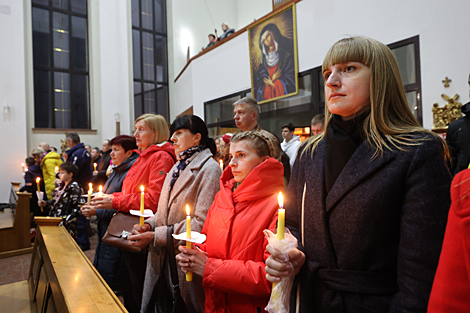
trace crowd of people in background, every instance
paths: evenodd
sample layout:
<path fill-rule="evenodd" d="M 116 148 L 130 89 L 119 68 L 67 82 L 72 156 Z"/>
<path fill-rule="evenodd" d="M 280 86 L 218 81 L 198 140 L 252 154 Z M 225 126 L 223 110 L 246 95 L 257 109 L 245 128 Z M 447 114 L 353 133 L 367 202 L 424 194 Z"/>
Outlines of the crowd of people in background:
<path fill-rule="evenodd" d="M 287 120 L 280 128 L 283 141 L 259 125 L 259 106 L 254 99 L 246 97 L 233 103 L 234 122 L 240 132 L 224 134 L 212 139 L 204 121 L 196 115 L 182 115 L 170 124 L 161 115 L 145 114 L 135 119 L 133 136 L 123 135 L 103 141 L 101 149 L 82 143 L 77 132 L 67 133 L 65 140 L 67 147 L 60 154 L 46 143 L 41 143 L 26 159 L 25 183 L 24 190 L 32 193 L 31 205 L 32 215 L 62 216 L 62 224 L 83 250 L 89 249 L 89 220 L 97 220 L 98 236 L 94 265 L 111 288 L 124 298 L 124 305 L 129 312 L 172 312 L 178 297 L 183 299 L 181 312 L 258 312 L 266 307 L 273 284 L 290 275 L 297 275 L 293 291 L 299 302 L 291 301 L 292 311 L 297 306 L 301 312 L 385 312 L 426 311 L 428 303 L 431 312 L 464 312 L 470 308 L 465 292 L 470 289 L 465 268 L 466 228 L 460 229 L 461 204 L 469 192 L 458 187 L 470 180 L 467 170 L 457 176 L 459 183 L 452 186 L 453 195 L 467 192 L 464 197 L 455 198 L 448 220 L 456 224 L 444 234 L 450 205 L 451 175 L 448 168 L 449 150 L 443 139 L 419 125 L 408 106 L 397 63 L 390 49 L 378 41 L 364 37 L 352 37 L 336 42 L 326 55 L 322 69 L 325 81 L 326 113 L 315 115 L 311 121 L 309 138 L 302 143 L 298 134 L 304 129 Z M 137 223 L 128 237 L 128 244 L 142 252 L 124 251 L 101 240 L 116 214 L 125 214 L 140 208 L 142 196 L 145 208 L 154 214 L 141 225 Z M 263 234 L 266 229 L 276 232 L 278 217 L 278 191 L 286 191 L 286 225 L 300 246 L 288 253 L 289 261 L 267 241 Z M 192 230 L 206 235 L 205 243 L 189 247 L 172 236 L 183 233 L 188 222 Z M 90 186 L 104 185 L 103 191 L 87 203 L 85 194 Z M 234 32 L 227 24 L 222 24 L 222 39 Z M 469 165 L 468 157 L 459 168 L 451 167 L 455 174 Z M 438 265 L 443 240 L 445 250 L 455 257 L 442 256 Z M 456 295 L 451 292 L 454 283 L 464 290 Z M 452 268 L 457 268 L 463 273 L 460 277 L 452 276 Z M 461 240 L 460 250 L 455 248 L 455 242 Z M 464 159 L 452 154 L 452 158 L 459 161 Z M 211 44 L 218 37 L 210 35 Z"/>

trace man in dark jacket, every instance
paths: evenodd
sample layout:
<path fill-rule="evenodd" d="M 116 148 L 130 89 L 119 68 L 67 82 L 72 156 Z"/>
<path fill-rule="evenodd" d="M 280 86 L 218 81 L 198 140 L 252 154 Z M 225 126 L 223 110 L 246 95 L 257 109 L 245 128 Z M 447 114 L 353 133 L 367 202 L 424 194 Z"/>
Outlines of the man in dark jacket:
<path fill-rule="evenodd" d="M 462 106 L 461 111 L 465 116 L 453 122 L 449 125 L 446 137 L 446 141 L 449 147 L 451 158 L 450 170 L 453 176 L 459 172 L 469 167 L 470 159 L 470 102 L 469 102 Z M 468 83 L 470 87 L 470 75 Z"/>
<path fill-rule="evenodd" d="M 82 189 L 87 190 L 88 183 L 91 183 L 92 176 L 90 171 L 91 163 L 91 157 L 89 153 L 85 148 L 84 144 L 80 142 L 80 136 L 75 132 L 67 133 L 66 140 L 67 145 L 70 149 L 67 152 L 67 161 L 77 166 L 78 172 L 75 179 Z M 83 215 L 79 215 L 78 220 L 78 228 L 76 241 L 82 250 L 85 251 L 90 249 L 88 221 Z"/>
<path fill-rule="evenodd" d="M 111 154 L 111 149 L 110 140 L 104 140 L 102 146 L 102 156 L 101 154 L 100 160 L 98 164 L 97 170 L 93 172 L 93 176 L 94 184 L 99 185 L 104 185 L 106 182 L 108 178 L 106 174 L 107 169 L 110 164 L 111 159 L 110 152 Z"/>

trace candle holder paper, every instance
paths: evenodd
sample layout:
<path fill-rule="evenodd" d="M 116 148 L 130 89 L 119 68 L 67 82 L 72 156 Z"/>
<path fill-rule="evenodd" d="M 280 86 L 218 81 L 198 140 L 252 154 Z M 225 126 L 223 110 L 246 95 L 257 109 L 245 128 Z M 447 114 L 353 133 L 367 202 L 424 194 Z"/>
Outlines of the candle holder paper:
<path fill-rule="evenodd" d="M 271 313 L 289 313 L 289 303 L 290 295 L 294 279 L 294 274 L 287 277 L 282 277 L 280 282 L 276 284 L 271 293 L 271 297 L 265 310 Z M 288 256 L 289 252 L 298 246 L 297 240 L 286 227 L 285 232 L 284 239 L 279 240 L 275 234 L 269 230 L 263 230 L 264 234 L 268 241 L 269 245 L 281 252 L 285 262 L 289 262 L 289 258 Z"/>
<path fill-rule="evenodd" d="M 44 198 L 44 192 L 40 191 L 41 192 L 37 191 L 36 192 L 38 200 L 39 201 L 43 200 Z"/>
<path fill-rule="evenodd" d="M 148 209 L 145 209 L 143 214 L 141 214 L 140 210 L 131 210 L 128 212 L 132 215 L 139 216 L 139 217 L 141 216 L 145 218 L 151 217 L 155 215 L 152 210 Z"/>
<path fill-rule="evenodd" d="M 195 231 L 191 231 L 191 238 L 186 238 L 186 232 L 185 232 L 178 234 L 172 234 L 172 235 L 174 238 L 175 239 L 183 241 L 188 241 L 194 243 L 202 244 L 206 239 L 206 235 L 200 233 Z"/>

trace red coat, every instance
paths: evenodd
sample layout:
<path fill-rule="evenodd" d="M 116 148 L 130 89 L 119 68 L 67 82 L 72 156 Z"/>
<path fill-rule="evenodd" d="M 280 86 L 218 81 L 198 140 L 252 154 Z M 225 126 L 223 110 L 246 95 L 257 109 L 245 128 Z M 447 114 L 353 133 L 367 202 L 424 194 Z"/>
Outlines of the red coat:
<path fill-rule="evenodd" d="M 130 210 L 140 210 L 141 193 L 140 186 L 143 185 L 145 189 L 144 201 L 145 209 L 151 209 L 154 213 L 157 211 L 158 203 L 161 191 L 166 175 L 170 170 L 176 161 L 174 149 L 170 143 L 166 143 L 161 146 L 156 145 L 152 145 L 140 153 L 140 155 L 128 172 L 123 182 L 122 188 L 122 192 L 113 193 L 114 197 L 112 205 L 115 210 L 126 212 Z"/>
<path fill-rule="evenodd" d="M 283 190 L 283 167 L 281 163 L 272 158 L 265 161 L 256 167 L 252 171 L 233 193 L 235 183 L 230 167 L 224 171 L 220 180 L 221 191 L 216 194 L 215 199 L 207 215 L 202 232 L 207 235 L 206 244 L 200 245 L 208 254 L 208 259 L 206 263 L 203 278 L 203 284 L 205 291 L 205 312 L 256 312 L 257 307 L 264 309 L 268 302 L 271 290 L 271 284 L 265 279 L 265 261 L 269 255 L 266 249 L 267 241 L 262 233 L 264 229 L 274 230 L 276 226 L 278 206 L 277 198 L 278 192 Z"/>
<path fill-rule="evenodd" d="M 466 313 L 470 312 L 470 170 L 464 170 L 456 175 L 452 183 L 451 190 L 452 204 L 449 212 L 447 225 L 441 254 L 432 289 L 428 306 L 428 312 L 439 312 Z"/>

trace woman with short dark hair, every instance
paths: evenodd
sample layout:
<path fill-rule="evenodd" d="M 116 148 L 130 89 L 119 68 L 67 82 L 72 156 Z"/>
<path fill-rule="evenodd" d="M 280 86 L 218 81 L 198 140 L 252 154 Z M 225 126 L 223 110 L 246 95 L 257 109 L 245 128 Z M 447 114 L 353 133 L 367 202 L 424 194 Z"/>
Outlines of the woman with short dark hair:
<path fill-rule="evenodd" d="M 147 219 L 142 227 L 135 225 L 134 235 L 128 238 L 132 244 L 145 249 L 150 244 L 150 248 L 142 302 L 142 312 L 153 311 L 157 305 L 158 312 L 167 312 L 168 308 L 163 305 L 171 295 L 171 291 L 166 286 L 171 286 L 170 277 L 167 262 L 177 262 L 173 259 L 168 261 L 167 246 L 167 225 L 174 225 L 173 233 L 178 234 L 185 231 L 186 215 L 185 206 L 189 204 L 191 219 L 191 230 L 201 232 L 207 212 L 216 194 L 219 190 L 219 179 L 222 171 L 212 157 L 216 150 L 214 139 L 208 137 L 207 127 L 202 119 L 194 115 L 185 115 L 175 119 L 170 128 L 172 141 L 178 160 L 166 177 L 158 205 L 158 209 L 154 217 Z M 201 277 L 194 277 L 193 282 L 186 282 L 184 274 L 178 270 L 179 283 L 184 301 L 189 312 L 202 312 L 204 308 L 204 292 Z M 175 240 L 175 254 L 178 253 L 177 246 L 179 242 Z"/>
<path fill-rule="evenodd" d="M 98 241 L 93 264 L 98 271 L 105 280 L 112 290 L 117 291 L 120 289 L 118 285 L 118 273 L 121 262 L 121 251 L 117 248 L 113 247 L 102 241 L 102 237 L 105 235 L 112 218 L 117 211 L 116 209 L 98 209 L 92 205 L 84 205 L 81 210 L 83 214 L 89 218 L 94 215 L 96 215 L 98 222 L 97 226 L 98 230 Z M 135 136 L 121 135 L 114 138 L 110 141 L 111 148 L 112 172 L 103 188 L 103 193 L 107 194 L 111 194 L 115 192 L 121 192 L 123 182 L 129 170 L 139 155 L 136 150 L 137 148 Z"/>

